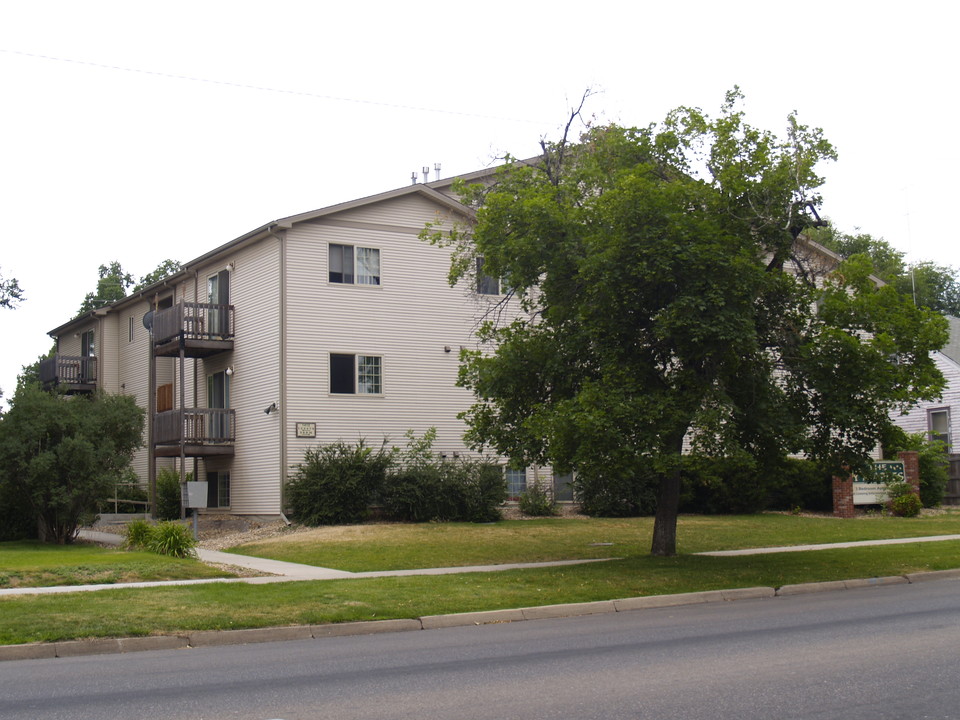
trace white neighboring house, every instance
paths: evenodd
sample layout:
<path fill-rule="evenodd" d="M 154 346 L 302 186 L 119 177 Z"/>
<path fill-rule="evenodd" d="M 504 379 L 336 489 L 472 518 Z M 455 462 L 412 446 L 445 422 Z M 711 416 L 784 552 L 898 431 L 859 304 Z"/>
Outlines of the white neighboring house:
<path fill-rule="evenodd" d="M 148 414 L 144 448 L 135 456 L 134 469 L 146 485 L 160 467 L 181 467 L 209 483 L 207 507 L 236 514 L 277 515 L 284 509 L 283 486 L 308 448 L 341 440 L 404 445 L 408 429 L 420 436 L 432 426 L 438 430 L 434 450 L 450 457 L 469 453 L 462 438 L 465 427 L 457 415 L 473 402 L 472 392 L 457 386 L 460 347 L 473 346 L 476 321 L 494 304 L 507 300 L 497 279 L 481 276 L 449 287 L 450 251 L 418 239 L 427 223 L 471 222 L 475 212 L 457 200 L 450 179 L 414 185 L 271 222 L 184 264 L 181 271 L 118 302 L 80 316 L 51 331 L 58 354 L 41 365 L 41 380 L 71 392 L 103 391 L 133 395 Z M 535 478 L 534 469 L 508 473 L 514 494 Z M 493 176 L 493 168 L 460 177 L 475 182 Z"/>
<path fill-rule="evenodd" d="M 908 433 L 924 433 L 928 438 L 944 441 L 950 456 L 950 478 L 944 504 L 960 504 L 960 437 L 960 319 L 948 316 L 949 328 L 949 340 L 947 345 L 938 352 L 933 353 L 933 359 L 946 380 L 946 387 L 941 397 L 933 401 L 918 404 L 904 414 L 892 413 L 891 420 Z"/>

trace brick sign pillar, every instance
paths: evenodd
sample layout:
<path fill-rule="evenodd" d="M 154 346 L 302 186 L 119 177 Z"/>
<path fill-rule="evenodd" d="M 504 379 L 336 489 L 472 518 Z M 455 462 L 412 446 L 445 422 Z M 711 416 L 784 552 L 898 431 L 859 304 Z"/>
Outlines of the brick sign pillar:
<path fill-rule="evenodd" d="M 920 492 L 919 463 L 919 456 L 917 451 L 904 451 L 898 453 L 898 459 L 902 461 L 904 465 L 904 478 L 913 488 L 914 494 L 919 496 Z"/>
<path fill-rule="evenodd" d="M 833 486 L 833 513 L 835 517 L 842 518 L 854 518 L 853 477 L 854 476 L 850 475 L 845 478 L 833 476 L 832 480 Z"/>

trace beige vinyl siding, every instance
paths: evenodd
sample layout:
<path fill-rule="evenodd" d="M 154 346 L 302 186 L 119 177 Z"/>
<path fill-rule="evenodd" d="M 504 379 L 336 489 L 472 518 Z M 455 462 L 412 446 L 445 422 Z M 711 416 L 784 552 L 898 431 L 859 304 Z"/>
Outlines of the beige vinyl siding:
<path fill-rule="evenodd" d="M 118 387 L 115 392 L 132 396 L 139 407 L 143 408 L 146 415 L 149 405 L 149 381 L 148 366 L 150 355 L 150 341 L 148 332 L 142 323 L 142 318 L 150 307 L 149 302 L 143 301 L 118 313 L 118 337 L 116 342 L 117 372 Z M 145 416 L 144 431 L 144 446 L 135 452 L 132 464 L 133 469 L 145 485 L 149 474 L 149 455 L 147 447 L 147 429 Z M 133 319 L 133 341 L 129 340 L 130 320 Z"/>
<path fill-rule="evenodd" d="M 205 472 L 215 470 L 229 470 L 231 475 L 231 511 L 240 514 L 276 514 L 280 512 L 280 414 L 267 415 L 262 411 L 273 402 L 280 403 L 279 339 L 279 240 L 267 238 L 200 271 L 198 275 L 198 288 L 201 295 L 206 293 L 206 278 L 230 264 L 230 302 L 234 307 L 234 350 L 230 353 L 220 353 L 197 363 L 198 405 L 206 407 L 207 376 L 233 367 L 233 374 L 230 379 L 230 407 L 236 411 L 235 457 L 206 460 L 203 464 L 201 479 L 205 479 Z"/>
<path fill-rule="evenodd" d="M 448 286 L 449 252 L 420 241 L 416 233 L 437 215 L 435 206 L 415 196 L 390 201 L 367 211 L 357 210 L 297 226 L 288 232 L 287 259 L 287 406 L 290 437 L 288 463 L 297 464 L 308 447 L 341 439 L 354 443 L 361 437 L 378 446 L 385 436 L 392 444 L 403 445 L 406 430 L 421 434 L 431 427 L 437 427 L 436 450 L 465 452 L 462 422 L 455 417 L 473 400 L 470 392 L 456 387 L 459 347 L 471 345 L 470 333 L 477 311 L 477 300 L 473 293 Z M 383 391 L 382 395 L 338 395 L 329 393 L 329 360 L 330 352 L 381 356 Z M 329 242 L 380 249 L 381 286 L 328 283 L 327 251 Z M 295 438 L 296 422 L 316 423 L 316 439 Z M 374 229 L 378 221 L 390 221 L 380 230 Z M 358 226 L 345 226 L 348 219 Z"/>
<path fill-rule="evenodd" d="M 909 433 L 922 433 L 927 437 L 929 432 L 928 421 L 928 409 L 950 408 L 950 435 L 952 452 L 960 452 L 960 365 L 941 353 L 935 351 L 933 358 L 938 368 L 943 374 L 948 384 L 940 399 L 920 404 L 910 409 L 908 413 L 902 415 L 895 412 L 891 414 L 891 420 L 905 431 Z"/>

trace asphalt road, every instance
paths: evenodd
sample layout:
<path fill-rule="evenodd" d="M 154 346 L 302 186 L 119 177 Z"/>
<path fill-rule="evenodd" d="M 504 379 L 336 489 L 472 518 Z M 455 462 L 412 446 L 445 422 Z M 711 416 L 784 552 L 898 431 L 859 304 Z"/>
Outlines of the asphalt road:
<path fill-rule="evenodd" d="M 368 636 L 100 656 L 7 662 L 0 665 L 0 719 L 10 719 L 222 718 L 304 720 L 320 718 L 451 718 L 458 720 L 489 718 L 658 718 L 842 718 L 846 720 L 960 718 L 960 581 L 942 581 L 756 600 L 746 600 L 582 617 Z"/>

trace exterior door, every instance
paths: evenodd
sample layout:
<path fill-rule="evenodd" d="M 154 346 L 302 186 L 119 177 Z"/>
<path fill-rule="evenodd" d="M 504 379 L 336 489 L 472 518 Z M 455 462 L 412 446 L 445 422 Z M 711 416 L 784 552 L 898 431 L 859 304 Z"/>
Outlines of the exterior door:
<path fill-rule="evenodd" d="M 217 410 L 229 408 L 229 385 L 230 377 L 224 372 L 220 372 L 207 376 L 207 408 Z M 222 442 L 229 439 L 229 419 L 226 413 L 211 412 L 208 417 L 207 430 L 207 440 L 214 442 Z"/>
<path fill-rule="evenodd" d="M 208 310 L 207 316 L 208 328 L 207 333 L 212 336 L 229 336 L 229 330 L 229 316 L 225 307 L 220 308 L 229 304 L 229 273 L 226 269 L 208 277 L 207 285 L 207 302 L 218 307 Z"/>
<path fill-rule="evenodd" d="M 81 336 L 81 357 L 79 371 L 79 376 L 76 381 L 80 383 L 87 383 L 95 377 L 94 371 L 96 362 L 95 331 L 92 329 L 84 332 Z"/>

